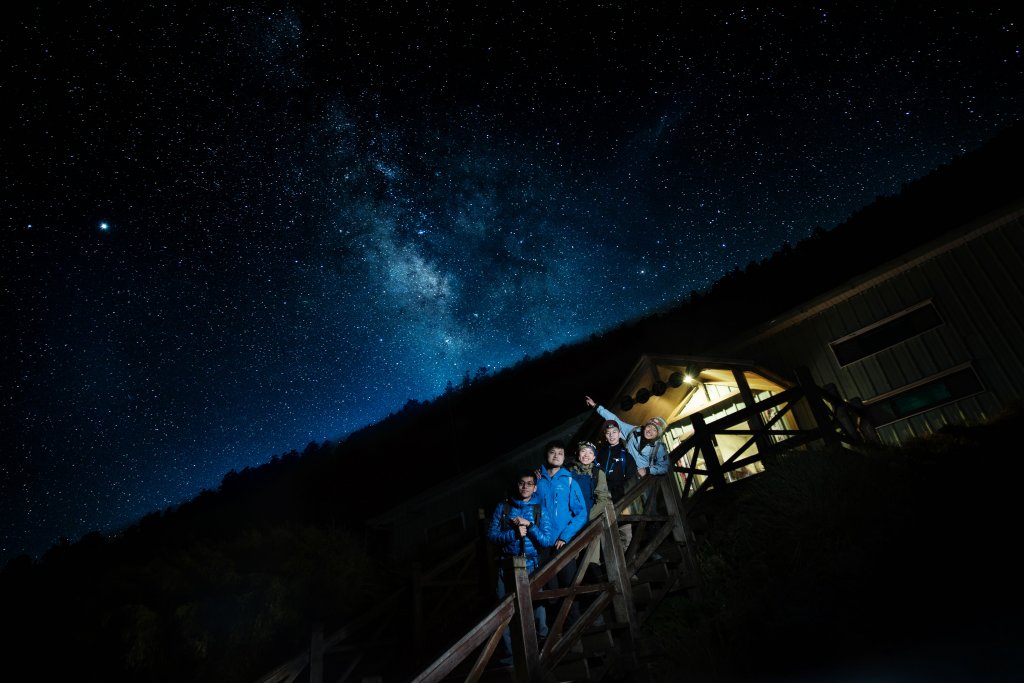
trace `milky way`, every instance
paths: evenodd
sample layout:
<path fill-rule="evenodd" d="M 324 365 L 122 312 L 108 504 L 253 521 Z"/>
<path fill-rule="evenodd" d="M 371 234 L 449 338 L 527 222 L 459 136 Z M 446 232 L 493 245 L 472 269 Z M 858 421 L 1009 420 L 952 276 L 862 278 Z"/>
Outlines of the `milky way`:
<path fill-rule="evenodd" d="M 577 10 L 510 3 L 471 13 L 416 3 L 341 3 L 344 9 L 301 3 L 206 9 L 146 5 L 116 10 L 97 2 L 77 9 L 24 6 L 7 19 L 3 39 L 5 126 L 3 155 L 3 362 L 0 557 L 41 552 L 60 537 L 109 530 L 218 485 L 223 474 L 358 428 L 414 400 L 429 399 L 468 374 L 491 372 L 683 298 L 737 267 L 841 222 L 852 212 L 978 145 L 1019 116 L 1023 89 L 1020 25 L 1008 10 L 909 8 L 638 9 L 614 4 Z"/>

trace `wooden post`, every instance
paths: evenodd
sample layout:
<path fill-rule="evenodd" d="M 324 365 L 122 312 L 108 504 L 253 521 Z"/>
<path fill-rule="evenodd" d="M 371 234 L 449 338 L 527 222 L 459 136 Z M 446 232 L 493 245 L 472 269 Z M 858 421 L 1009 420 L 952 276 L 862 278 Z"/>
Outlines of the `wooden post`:
<path fill-rule="evenodd" d="M 797 380 L 803 390 L 813 416 L 816 422 L 819 434 L 828 447 L 840 447 L 840 439 L 830 418 L 828 410 L 822 397 L 820 388 L 814 382 L 809 370 L 806 366 L 801 366 L 796 369 Z"/>
<path fill-rule="evenodd" d="M 697 439 L 697 447 L 704 459 L 705 467 L 708 471 L 708 475 L 712 482 L 713 486 L 721 490 L 725 484 L 722 468 L 713 444 L 713 435 L 708 428 L 704 418 L 700 413 L 695 413 L 690 418 L 694 428 L 694 432 Z"/>
<path fill-rule="evenodd" d="M 627 626 L 625 633 L 623 647 L 617 650 L 625 657 L 625 668 L 630 669 L 636 665 L 635 652 L 637 617 L 632 591 L 631 578 L 618 530 L 617 518 L 613 505 L 605 506 L 602 534 L 603 559 L 608 581 L 617 587 L 611 600 L 616 622 Z"/>
<path fill-rule="evenodd" d="M 310 683 L 322 683 L 323 679 L 324 636 L 322 623 L 318 622 L 313 624 L 311 639 L 309 668 L 310 672 Z"/>
<path fill-rule="evenodd" d="M 487 600 L 494 592 L 493 578 L 497 575 L 497 567 L 494 555 L 494 544 L 487 541 L 487 526 L 488 522 L 484 508 L 478 508 L 477 515 L 477 570 L 479 585 L 479 598 Z"/>
<path fill-rule="evenodd" d="M 694 552 L 695 537 L 689 526 L 685 510 L 675 488 L 674 483 L 666 478 L 661 484 L 665 501 L 667 512 L 673 519 L 673 528 L 672 533 L 674 541 L 682 545 L 683 561 L 686 566 L 686 572 L 694 587 L 694 591 L 699 594 L 700 579 Z"/>
<path fill-rule="evenodd" d="M 542 674 L 530 582 L 525 557 L 515 555 L 512 559 L 515 584 L 515 610 L 509 626 L 512 641 L 515 676 L 516 683 L 531 683 L 542 680 Z"/>
<path fill-rule="evenodd" d="M 413 640 L 412 645 L 415 659 L 419 661 L 424 648 L 424 643 L 423 638 L 424 630 L 422 584 L 422 565 L 418 562 L 412 562 L 412 590 L 413 612 Z"/>
<path fill-rule="evenodd" d="M 749 428 L 754 431 L 754 438 L 763 462 L 771 451 L 772 443 L 765 427 L 765 423 L 762 414 L 758 411 L 747 423 Z M 734 369 L 733 374 L 741 396 L 745 404 L 752 409 L 756 402 L 752 391 L 749 386 L 744 373 L 741 369 Z"/>

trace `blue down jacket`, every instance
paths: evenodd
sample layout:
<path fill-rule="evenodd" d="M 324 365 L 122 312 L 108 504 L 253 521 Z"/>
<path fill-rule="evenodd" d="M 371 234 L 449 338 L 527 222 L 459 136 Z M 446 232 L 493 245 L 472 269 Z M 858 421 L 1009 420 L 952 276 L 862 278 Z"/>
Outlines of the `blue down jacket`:
<path fill-rule="evenodd" d="M 542 509 L 540 525 L 535 518 L 535 506 L 541 504 L 537 495 L 526 501 L 511 499 L 499 503 L 494 512 L 488 532 L 488 539 L 496 546 L 500 557 L 509 557 L 520 554 L 520 536 L 509 520 L 515 517 L 521 517 L 531 522 L 527 534 L 523 539 L 523 549 L 526 557 L 536 560 L 539 547 L 545 547 L 551 544 L 542 542 L 550 536 L 550 528 Z M 508 513 L 504 511 L 508 502 Z"/>

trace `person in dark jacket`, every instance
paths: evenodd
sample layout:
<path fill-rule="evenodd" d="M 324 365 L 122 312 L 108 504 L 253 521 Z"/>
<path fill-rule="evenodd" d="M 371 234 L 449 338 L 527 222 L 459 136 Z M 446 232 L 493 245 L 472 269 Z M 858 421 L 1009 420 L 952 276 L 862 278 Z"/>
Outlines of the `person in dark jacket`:
<path fill-rule="evenodd" d="M 532 574 L 539 566 L 538 549 L 550 544 L 550 525 L 544 517 L 539 501 L 534 497 L 537 481 L 535 472 L 524 472 L 518 476 L 515 488 L 507 499 L 501 502 L 494 511 L 487 537 L 497 550 L 498 569 L 496 593 L 499 602 L 514 589 L 514 578 L 512 560 L 514 556 L 520 555 L 526 558 L 527 571 Z M 499 662 L 504 665 L 512 665 L 511 633 L 507 627 L 503 633 L 498 652 Z M 548 631 L 544 601 L 535 603 L 534 612 L 538 638 L 542 640 L 546 638 Z"/>
<path fill-rule="evenodd" d="M 619 424 L 616 420 L 606 420 L 601 429 L 602 438 L 597 447 L 597 465 L 605 473 L 607 485 L 613 502 L 617 502 L 624 496 L 626 489 L 634 483 L 638 477 L 636 461 L 626 449 L 621 439 Z"/>
<path fill-rule="evenodd" d="M 621 438 L 619 423 L 615 420 L 608 419 L 602 426 L 603 440 L 598 443 L 598 451 L 597 465 L 604 473 L 613 505 L 625 495 L 626 490 L 635 484 L 639 478 L 636 460 L 627 450 Z M 627 550 L 632 538 L 632 526 L 628 524 L 620 524 L 618 528 L 623 550 Z M 628 514 L 630 510 L 624 510 L 622 514 Z"/>

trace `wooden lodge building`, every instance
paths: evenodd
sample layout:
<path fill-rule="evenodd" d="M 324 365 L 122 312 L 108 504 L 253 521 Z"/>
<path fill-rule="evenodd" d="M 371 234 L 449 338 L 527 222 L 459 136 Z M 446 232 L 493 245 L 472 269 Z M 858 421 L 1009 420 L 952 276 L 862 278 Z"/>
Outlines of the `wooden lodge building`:
<path fill-rule="evenodd" d="M 1024 207 L 1023 202 L 972 222 L 804 303 L 768 323 L 694 355 L 643 355 L 632 368 L 623 368 L 623 382 L 613 397 L 593 397 L 630 424 L 641 424 L 657 414 L 669 422 L 665 438 L 671 450 L 691 441 L 696 430 L 709 429 L 714 433 L 704 446 L 675 450 L 676 465 L 695 469 L 691 475 L 673 474 L 684 500 L 712 478 L 721 485 L 764 471 L 766 464 L 757 454 L 826 420 L 795 387 L 818 391 L 831 408 L 836 431 L 855 439 L 895 444 L 934 432 L 946 424 L 984 421 L 1020 401 L 1024 375 Z M 441 484 L 369 520 L 370 531 L 389 540 L 388 554 L 405 561 L 456 546 L 478 536 L 517 472 L 540 465 L 544 443 L 557 437 L 567 442 L 569 455 L 578 439 L 596 440 L 600 419 L 590 409 L 472 471 Z M 711 429 L 756 404 L 726 427 Z M 523 424 L 537 424 L 536 416 L 528 416 Z"/>
<path fill-rule="evenodd" d="M 647 477 L 585 526 L 553 560 L 529 576 L 521 559 L 514 567 L 516 590 L 493 608 L 493 550 L 484 535 L 492 513 L 520 472 L 541 466 L 546 442 L 560 438 L 571 455 L 578 440 L 597 441 L 602 419 L 579 398 L 579 412 L 562 396 L 548 425 L 543 414 L 518 411 L 511 416 L 525 441 L 518 447 L 475 445 L 474 468 L 461 470 L 365 521 L 374 551 L 410 568 L 411 581 L 376 611 L 329 634 L 314 624 L 310 649 L 258 680 L 262 683 L 291 681 L 308 669 L 311 682 L 324 680 L 330 652 L 345 671 L 372 660 L 371 673 L 410 657 L 419 672 L 414 683 L 481 679 L 504 627 L 512 629 L 515 666 L 499 680 L 539 680 L 557 672 L 557 680 L 597 680 L 606 672 L 637 664 L 638 630 L 671 591 L 699 595 L 701 578 L 696 568 L 694 527 L 705 495 L 767 472 L 789 451 L 824 446 L 869 447 L 873 443 L 897 445 L 953 424 L 980 423 L 1021 406 L 1024 369 L 1024 202 L 1018 172 L 1024 129 L 1015 128 L 979 152 L 905 190 L 899 198 L 878 202 L 827 235 L 778 254 L 735 278 L 726 277 L 678 308 L 609 333 L 585 347 L 557 383 L 560 392 L 591 381 L 586 367 L 600 363 L 599 390 L 592 397 L 628 424 L 639 425 L 655 415 L 664 418 L 672 468 L 666 477 Z M 375 658 L 355 640 L 373 624 L 394 623 L 392 606 L 409 603 L 412 611 L 399 622 L 407 652 Z M 532 600 L 566 597 L 544 644 L 531 627 Z M 580 558 L 573 586 L 549 591 L 546 583 L 568 558 Z M 583 597 L 582 618 L 570 626 L 565 620 L 568 605 Z M 586 567 L 600 557 L 603 571 L 593 578 Z M 616 531 L 628 526 L 633 540 L 624 545 Z M 744 326 L 744 309 L 754 317 Z"/>

